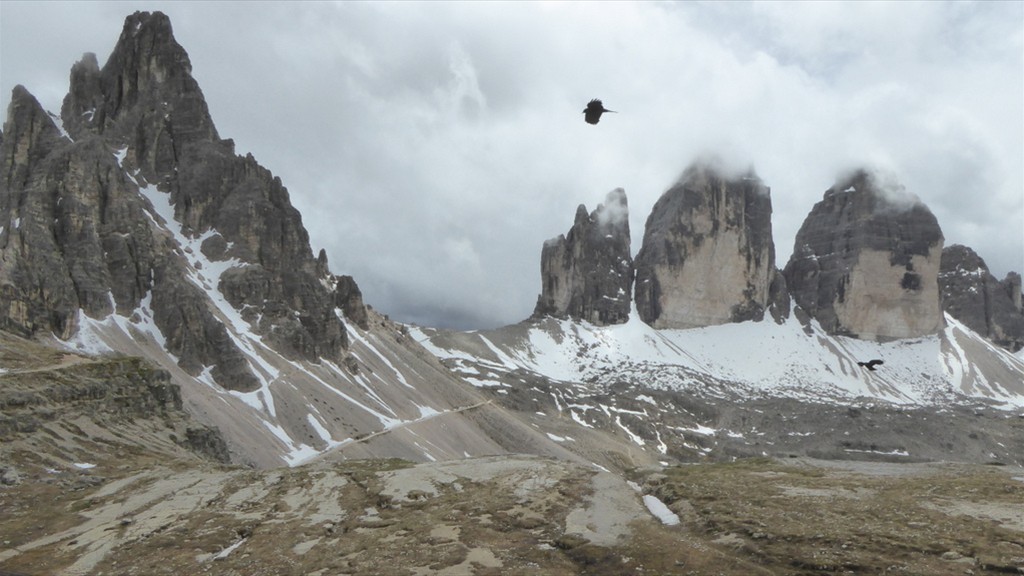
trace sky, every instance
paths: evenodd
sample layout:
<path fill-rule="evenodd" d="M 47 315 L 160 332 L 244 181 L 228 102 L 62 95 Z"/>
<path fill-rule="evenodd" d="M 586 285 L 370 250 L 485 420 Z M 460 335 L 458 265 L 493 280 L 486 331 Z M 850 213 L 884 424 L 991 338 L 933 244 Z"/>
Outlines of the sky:
<path fill-rule="evenodd" d="M 250 153 L 283 181 L 309 232 L 314 253 L 325 248 L 332 272 L 354 276 L 368 304 L 398 321 L 456 329 L 484 329 L 515 323 L 530 316 L 541 288 L 540 255 L 544 241 L 568 232 L 579 204 L 591 211 L 616 187 L 628 196 L 633 253 L 639 252 L 645 222 L 655 202 L 696 158 L 713 155 L 734 166 L 751 166 L 771 189 L 776 265 L 784 268 L 803 220 L 840 173 L 860 167 L 886 171 L 935 213 L 948 244 L 965 244 L 978 252 L 999 279 L 1010 271 L 1024 272 L 1024 3 L 1020 2 L 452 2 L 2 2 L 0 6 L 0 106 L 6 111 L 12 88 L 21 83 L 49 110 L 59 112 L 72 64 L 90 51 L 105 63 L 128 15 L 138 9 L 168 13 L 177 41 L 185 48 L 221 138 L 234 138 L 238 154 Z M 580 112 L 592 97 L 616 112 L 589 126 Z"/>

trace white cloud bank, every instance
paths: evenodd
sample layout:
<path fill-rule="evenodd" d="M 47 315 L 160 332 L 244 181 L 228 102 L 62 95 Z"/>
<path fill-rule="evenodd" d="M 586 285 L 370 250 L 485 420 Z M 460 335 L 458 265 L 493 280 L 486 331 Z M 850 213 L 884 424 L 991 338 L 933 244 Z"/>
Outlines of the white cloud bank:
<path fill-rule="evenodd" d="M 489 327 L 519 321 L 531 313 L 540 288 L 539 257 L 543 241 L 568 230 L 580 202 L 592 209 L 616 186 L 626 189 L 634 251 L 639 250 L 644 222 L 655 201 L 694 157 L 711 151 L 739 165 L 752 165 L 772 191 L 777 265 L 786 265 L 797 228 L 840 171 L 866 164 L 888 170 L 934 211 L 949 243 L 962 243 L 976 249 L 998 276 L 1024 267 L 1024 4 L 1018 2 L 612 3 L 251 3 L 79 2 L 65 3 L 0 3 L 0 105 L 6 107 L 13 84 L 23 83 L 48 109 L 59 109 L 72 63 L 90 50 L 105 62 L 128 12 L 159 9 L 170 15 L 176 37 L 188 52 L 219 131 L 283 179 L 310 232 L 314 250 L 326 247 L 334 272 L 354 275 L 368 302 L 399 320 L 462 328 Z M 594 126 L 583 123 L 581 109 L 595 96 L 617 112 Z"/>

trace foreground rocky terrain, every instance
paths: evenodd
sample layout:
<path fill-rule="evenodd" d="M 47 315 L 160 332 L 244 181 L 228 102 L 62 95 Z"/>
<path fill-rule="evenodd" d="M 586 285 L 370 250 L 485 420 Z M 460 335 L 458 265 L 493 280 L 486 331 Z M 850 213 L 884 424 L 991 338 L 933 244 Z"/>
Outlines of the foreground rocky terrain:
<path fill-rule="evenodd" d="M 796 574 L 849 573 L 958 574 L 1015 573 L 1024 563 L 1024 471 L 1021 467 L 941 463 L 845 462 L 804 458 L 744 459 L 731 463 L 627 466 L 619 470 L 539 456 L 511 455 L 420 463 L 396 459 L 332 461 L 323 459 L 296 467 L 261 470 L 218 463 L 217 434 L 187 434 L 190 419 L 171 401 L 147 417 L 131 409 L 167 378 L 141 360 L 126 358 L 92 360 L 5 336 L 0 360 L 7 369 L 0 377 L 5 418 L 19 405 L 19 426 L 4 426 L 0 451 L 0 574 L 416 575 L 421 574 Z M 121 393 L 90 391 L 86 374 L 124 369 L 128 364 L 138 376 Z"/>

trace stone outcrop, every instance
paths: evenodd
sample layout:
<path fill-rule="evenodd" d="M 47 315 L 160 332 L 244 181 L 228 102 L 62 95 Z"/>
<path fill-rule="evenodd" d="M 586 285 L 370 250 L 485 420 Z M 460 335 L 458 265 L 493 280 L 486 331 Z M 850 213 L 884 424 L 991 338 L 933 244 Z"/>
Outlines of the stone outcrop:
<path fill-rule="evenodd" d="M 679 182 L 660 197 L 647 220 L 642 247 L 636 258 L 636 304 L 641 319 L 656 328 L 689 328 L 761 319 L 772 301 L 771 286 L 775 286 L 774 302 L 788 306 L 788 296 L 774 266 L 774 244 L 772 238 L 770 189 L 752 172 L 731 176 L 714 163 L 701 161 L 688 167 Z"/>
<path fill-rule="evenodd" d="M 784 272 L 788 288 L 796 303 L 830 333 L 879 340 L 915 337 L 939 332 L 944 325 L 938 290 L 938 274 L 944 237 L 935 217 L 926 206 L 896 183 L 877 174 L 861 170 L 841 178 L 812 209 L 797 234 L 793 254 Z"/>
<path fill-rule="evenodd" d="M 172 382 L 168 372 L 155 368 L 140 358 L 119 358 L 102 361 L 74 363 L 61 367 L 0 373 L 0 441 L 8 442 L 15 438 L 39 432 L 54 424 L 88 421 L 93 430 L 119 430 L 130 437 L 137 430 L 125 431 L 125 427 L 139 426 L 154 431 L 166 429 L 174 442 L 218 462 L 230 462 L 230 457 L 226 443 L 218 430 L 197 423 L 184 411 L 180 388 Z M 49 435 L 58 436 L 53 431 L 47 430 Z"/>
<path fill-rule="evenodd" d="M 47 113 L 23 87 L 14 90 L 2 141 L 2 189 L 0 193 L 0 328 L 27 336 L 47 331 L 66 339 L 78 330 L 79 311 L 96 320 L 115 312 L 127 316 L 146 305 L 181 367 L 195 376 L 209 366 L 217 383 L 235 390 L 253 390 L 258 383 L 210 299 L 217 291 L 267 343 L 289 358 L 317 361 L 320 357 L 340 361 L 348 344 L 345 328 L 335 312 L 339 299 L 348 302 L 350 318 L 362 304 L 352 299 L 354 282 L 339 283 L 327 268 L 326 257 L 314 258 L 302 220 L 280 180 L 249 156 L 237 156 L 232 141 L 220 139 L 183 48 L 175 42 L 168 18 L 164 14 L 139 12 L 127 17 L 119 41 L 103 68 L 90 53 L 72 67 L 70 88 L 58 119 Z M 182 243 L 201 241 L 201 259 L 227 269 L 217 277 L 201 270 L 200 255 Z M 173 221 L 163 221 L 151 198 L 173 206 Z M 334 293 L 339 284 L 345 287 L 345 295 Z"/>
<path fill-rule="evenodd" d="M 970 248 L 960 245 L 951 245 L 942 251 L 939 282 L 944 310 L 966 326 L 1012 352 L 1020 350 L 1024 345 L 1024 314 L 1022 310 L 1021 277 L 1019 273 L 1011 272 L 1001 281 L 991 274 L 984 260 Z"/>
<path fill-rule="evenodd" d="M 631 287 L 633 276 L 633 264 L 631 255 L 627 199 L 623 189 L 615 189 L 607 195 L 604 203 L 588 214 L 585 205 L 578 206 L 573 226 L 568 233 L 549 240 L 543 246 L 541 260 L 542 289 L 534 313 L 534 317 L 550 316 L 583 320 L 598 325 L 625 323 L 628 319 L 631 305 Z"/>
<path fill-rule="evenodd" d="M 336 276 L 337 281 L 335 289 L 335 305 L 342 310 L 344 316 L 361 328 L 365 330 L 369 328 L 369 323 L 367 311 L 363 301 L 361 291 L 351 276 Z"/>

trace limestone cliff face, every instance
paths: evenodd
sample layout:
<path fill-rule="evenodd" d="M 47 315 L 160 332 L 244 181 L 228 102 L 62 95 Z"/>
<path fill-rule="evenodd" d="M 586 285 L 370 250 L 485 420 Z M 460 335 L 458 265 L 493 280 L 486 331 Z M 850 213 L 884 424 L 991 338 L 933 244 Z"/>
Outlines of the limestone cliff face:
<path fill-rule="evenodd" d="M 631 287 L 633 276 L 627 200 L 623 189 L 616 189 L 609 193 L 604 201 L 590 215 L 582 204 L 578 207 L 574 223 L 568 234 L 547 241 L 542 250 L 541 264 L 542 288 L 534 313 L 534 317 L 551 316 L 562 318 L 570 317 L 601 325 L 624 323 L 628 320 L 631 303 Z"/>
<path fill-rule="evenodd" d="M 245 326 L 284 355 L 297 359 L 342 359 L 347 343 L 346 331 L 335 310 L 338 299 L 347 301 L 351 318 L 362 304 L 353 282 L 339 283 L 328 271 L 326 256 L 314 259 L 306 230 L 281 181 L 249 156 L 236 156 L 231 140 L 220 140 L 184 50 L 174 39 L 169 20 L 164 14 L 139 12 L 128 17 L 115 49 L 102 69 L 90 53 L 72 67 L 70 88 L 59 119 L 48 114 L 24 88 L 15 88 L 1 143 L 3 187 L 0 198 L 0 328 L 25 335 L 49 331 L 64 339 L 78 331 L 79 310 L 97 320 L 114 313 L 150 315 L 181 367 L 194 376 L 210 367 L 216 383 L 235 390 L 254 390 L 256 381 L 211 299 L 222 299 L 249 324 Z M 157 204 L 171 207 L 173 222 L 161 217 Z M 202 270 L 202 261 L 210 265 L 224 271 Z M 340 284 L 346 294 L 334 293 Z"/>
<path fill-rule="evenodd" d="M 840 179 L 813 208 L 798 232 L 793 254 L 784 272 L 789 290 L 797 305 L 814 317 L 828 332 L 875 340 L 916 337 L 938 332 L 944 325 L 938 290 L 938 274 L 944 237 L 934 216 L 927 207 L 897 184 L 878 175 L 861 170 Z"/>
<path fill-rule="evenodd" d="M 4 265 L 0 269 L 0 326 L 26 335 L 48 329 L 65 338 L 75 331 L 79 307 L 89 316 L 100 317 L 112 312 L 119 299 L 136 303 L 150 287 L 155 253 L 160 241 L 149 233 L 141 197 L 122 172 L 116 160 L 100 139 L 92 138 L 75 143 L 61 134 L 54 121 L 25 89 L 19 86 L 14 89 L 5 128 L 7 135 L 2 146 L 4 185 L 0 193 L 0 256 Z"/>
<path fill-rule="evenodd" d="M 1002 282 L 992 275 L 983 259 L 970 248 L 960 245 L 953 245 L 944 249 L 942 253 L 939 280 L 944 310 L 966 326 L 1012 352 L 1020 350 L 1024 345 L 1024 313 L 1021 302 L 1021 275 L 1011 271 Z"/>
<path fill-rule="evenodd" d="M 769 188 L 752 172 L 736 177 L 729 177 L 713 164 L 698 162 L 688 168 L 678 183 L 663 194 L 647 219 L 642 248 L 636 257 L 636 302 L 640 318 L 656 328 L 689 328 L 752 320 L 761 320 L 772 300 L 771 287 L 775 286 L 775 300 L 783 303 L 789 300 L 779 293 L 786 288 L 776 275 L 771 227 L 771 204 Z"/>

